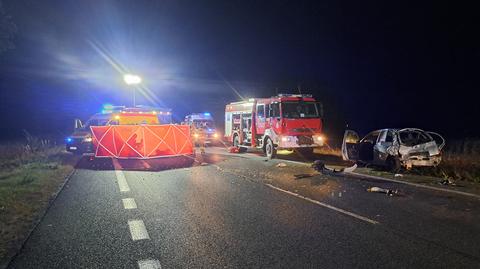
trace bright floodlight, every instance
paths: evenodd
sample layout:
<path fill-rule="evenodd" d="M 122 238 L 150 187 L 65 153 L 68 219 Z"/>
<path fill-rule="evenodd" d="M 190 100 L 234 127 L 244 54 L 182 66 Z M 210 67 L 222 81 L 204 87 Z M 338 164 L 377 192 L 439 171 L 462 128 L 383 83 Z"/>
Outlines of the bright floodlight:
<path fill-rule="evenodd" d="M 125 74 L 124 76 L 124 80 L 126 84 L 130 85 L 137 84 L 141 83 L 142 81 L 141 77 L 136 75 L 130 74 Z"/>

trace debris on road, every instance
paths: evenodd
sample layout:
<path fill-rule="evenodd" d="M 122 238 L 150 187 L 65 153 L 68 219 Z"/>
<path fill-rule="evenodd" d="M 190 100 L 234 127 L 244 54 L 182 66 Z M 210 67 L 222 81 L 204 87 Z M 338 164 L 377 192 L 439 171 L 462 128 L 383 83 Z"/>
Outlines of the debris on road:
<path fill-rule="evenodd" d="M 451 180 L 453 179 L 448 178 L 447 179 L 441 180 L 439 183 L 439 184 L 444 185 L 457 186 L 455 182 L 456 181 Z"/>
<path fill-rule="evenodd" d="M 240 152 L 240 148 L 238 147 L 229 147 L 228 149 L 229 153 L 238 153 Z"/>
<path fill-rule="evenodd" d="M 311 174 L 296 174 L 294 175 L 295 179 L 300 179 L 305 178 L 312 177 L 315 175 Z"/>
<path fill-rule="evenodd" d="M 352 172 L 357 168 L 357 164 L 352 165 L 354 166 L 339 169 L 331 168 L 326 167 L 324 163 L 319 160 L 317 160 L 312 164 L 312 168 L 321 173 L 327 175 L 341 175 L 346 172 L 347 173 Z"/>
<path fill-rule="evenodd" d="M 394 173 L 394 177 L 403 177 L 403 174 L 397 174 L 399 173 L 395 174 Z"/>
<path fill-rule="evenodd" d="M 386 189 L 378 187 L 371 187 L 366 190 L 369 192 L 371 192 L 384 193 L 390 196 L 392 196 L 398 194 L 399 194 L 399 192 L 398 190 L 394 190 Z"/>
<path fill-rule="evenodd" d="M 278 167 L 282 168 L 280 167 L 285 167 L 288 165 L 284 163 L 279 163 L 275 166 Z"/>

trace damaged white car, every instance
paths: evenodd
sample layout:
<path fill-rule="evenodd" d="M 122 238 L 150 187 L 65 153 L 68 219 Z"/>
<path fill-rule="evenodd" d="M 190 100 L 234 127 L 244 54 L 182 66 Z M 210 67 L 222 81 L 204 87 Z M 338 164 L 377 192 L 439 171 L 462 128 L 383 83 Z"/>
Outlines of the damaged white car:
<path fill-rule="evenodd" d="M 355 161 L 359 163 L 385 166 L 392 171 L 397 171 L 403 168 L 410 169 L 417 166 L 437 166 L 441 161 L 441 151 L 445 144 L 445 139 L 440 135 L 436 133 L 414 128 L 406 128 L 404 129 L 384 129 L 371 132 L 360 140 L 358 134 L 354 131 L 350 130 L 346 130 L 344 136 L 342 146 L 342 156 L 344 160 L 348 160 Z"/>

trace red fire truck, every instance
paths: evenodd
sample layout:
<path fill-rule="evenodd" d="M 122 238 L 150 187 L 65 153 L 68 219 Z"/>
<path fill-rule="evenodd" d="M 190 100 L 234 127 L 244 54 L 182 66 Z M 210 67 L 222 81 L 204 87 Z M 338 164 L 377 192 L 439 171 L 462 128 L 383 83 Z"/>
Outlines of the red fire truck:
<path fill-rule="evenodd" d="M 225 114 L 225 138 L 236 146 L 244 149 L 250 147 L 262 149 L 268 158 L 274 158 L 278 149 L 294 149 L 303 154 L 311 154 L 314 148 L 323 146 L 325 138 L 322 134 L 322 123 L 323 111 L 321 103 L 317 102 L 311 95 L 291 94 L 278 94 L 280 95 L 268 98 L 253 98 L 246 101 L 236 102 L 226 105 Z"/>

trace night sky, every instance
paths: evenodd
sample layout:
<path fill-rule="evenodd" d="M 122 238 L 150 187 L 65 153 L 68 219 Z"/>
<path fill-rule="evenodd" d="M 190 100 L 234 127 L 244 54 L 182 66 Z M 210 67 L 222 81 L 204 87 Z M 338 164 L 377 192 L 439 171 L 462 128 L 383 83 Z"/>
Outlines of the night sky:
<path fill-rule="evenodd" d="M 87 119 L 89 115 L 100 111 L 103 103 L 130 105 L 132 92 L 123 82 L 120 74 L 115 67 L 142 75 L 151 98 L 140 99 L 137 103 L 162 105 L 172 108 L 178 121 L 188 113 L 210 111 L 220 124 L 222 120 L 225 103 L 241 100 L 236 91 L 244 98 L 272 96 L 277 92 L 310 93 L 325 104 L 325 129 L 332 140 L 338 139 L 347 125 L 363 133 L 385 127 L 417 127 L 439 132 L 450 138 L 479 137 L 479 99 L 474 97 L 479 89 L 480 54 L 479 27 L 474 8 L 457 3 L 389 1 L 368 2 L 362 1 L 187 1 L 67 1 L 3 0 L 3 10 L 18 28 L 13 41 L 15 48 L 0 53 L 0 139 L 15 139 L 24 128 L 35 134 L 65 135 L 72 131 L 74 118 Z"/>

